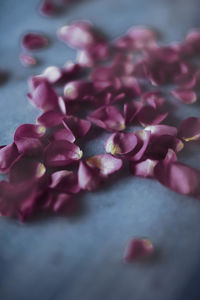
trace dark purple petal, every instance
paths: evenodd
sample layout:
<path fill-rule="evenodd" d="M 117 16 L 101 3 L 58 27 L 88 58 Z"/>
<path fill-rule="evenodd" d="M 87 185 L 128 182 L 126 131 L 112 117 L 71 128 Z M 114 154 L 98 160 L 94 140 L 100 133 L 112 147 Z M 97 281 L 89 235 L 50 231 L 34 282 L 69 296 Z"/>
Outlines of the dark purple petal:
<path fill-rule="evenodd" d="M 134 101 L 129 102 L 124 104 L 124 115 L 126 122 L 126 124 L 131 124 L 136 118 L 141 109 L 142 109 L 143 105 L 141 102 L 138 102 L 134 100 Z"/>
<path fill-rule="evenodd" d="M 136 146 L 138 141 L 137 136 L 133 133 L 125 133 L 120 132 L 116 133 L 115 133 L 109 136 L 105 143 L 104 147 L 106 152 L 109 153 L 111 153 L 113 155 L 124 155 L 130 153 Z"/>
<path fill-rule="evenodd" d="M 78 179 L 77 174 L 70 171 L 64 170 L 60 171 L 58 171 L 52 174 L 51 177 L 51 182 L 50 187 L 59 192 L 64 193 L 76 194 L 80 191 L 80 187 L 78 183 Z"/>
<path fill-rule="evenodd" d="M 165 101 L 165 99 L 161 96 L 160 92 L 156 91 L 152 91 L 144 93 L 142 95 L 142 101 L 147 103 L 153 107 L 155 109 L 161 108 L 163 105 Z"/>
<path fill-rule="evenodd" d="M 179 133 L 182 139 L 183 138 L 186 142 L 191 141 L 200 140 L 200 118 L 194 117 L 190 117 L 181 122 L 180 129 Z"/>
<path fill-rule="evenodd" d="M 12 143 L 8 145 L 1 148 L 0 149 L 0 173 L 6 173 L 8 172 L 10 168 L 15 162 L 19 157 L 19 153 L 17 148 L 15 144 L 16 143 Z"/>
<path fill-rule="evenodd" d="M 157 110 L 155 109 L 151 106 L 146 106 L 142 108 L 141 109 L 137 116 L 137 118 L 139 122 L 142 126 L 152 125 L 156 125 L 160 123 L 167 117 L 168 113 L 161 113 Z"/>
<path fill-rule="evenodd" d="M 45 126 L 46 127 L 54 127 L 59 125 L 62 124 L 63 119 L 64 117 L 62 113 L 61 112 L 53 111 L 49 111 L 45 112 L 40 116 L 37 118 L 37 122 L 41 125 Z"/>
<path fill-rule="evenodd" d="M 65 117 L 63 121 L 63 125 L 67 128 L 65 129 L 70 129 L 75 137 L 78 138 L 84 137 L 87 134 L 91 127 L 91 123 L 89 121 L 72 116 L 68 116 L 70 117 Z"/>
<path fill-rule="evenodd" d="M 24 35 L 22 41 L 22 46 L 27 49 L 30 50 L 38 49 L 47 46 L 48 42 L 48 39 L 44 36 L 40 34 L 36 33 L 28 33 Z"/>
<path fill-rule="evenodd" d="M 123 257 L 125 262 L 129 262 L 136 261 L 149 258 L 149 257 L 153 255 L 154 251 L 154 247 L 152 243 L 149 239 L 143 238 L 135 238 L 131 240 L 130 240 L 125 249 Z"/>
<path fill-rule="evenodd" d="M 86 163 L 82 161 L 81 161 L 79 165 L 78 174 L 78 181 L 80 188 L 84 190 L 93 191 L 97 189 L 99 187 L 101 180 L 100 176 L 97 169 L 95 167 L 91 166 L 90 166 Z"/>
<path fill-rule="evenodd" d="M 48 166 L 53 167 L 66 166 L 81 159 L 83 153 L 80 149 L 79 147 L 74 144 L 64 140 L 55 140 L 57 141 L 52 141 L 46 148 L 44 153 L 45 163 Z"/>
<path fill-rule="evenodd" d="M 186 104 L 192 104 L 196 102 L 197 100 L 197 96 L 195 92 L 193 90 L 183 89 L 179 88 L 181 89 L 176 89 L 171 91 L 171 94 L 177 99 L 182 102 Z"/>
<path fill-rule="evenodd" d="M 121 114 L 118 109 L 113 106 L 107 106 L 98 109 L 88 116 L 88 119 L 93 123 L 96 125 L 109 131 L 120 131 L 125 129 L 125 120 Z"/>

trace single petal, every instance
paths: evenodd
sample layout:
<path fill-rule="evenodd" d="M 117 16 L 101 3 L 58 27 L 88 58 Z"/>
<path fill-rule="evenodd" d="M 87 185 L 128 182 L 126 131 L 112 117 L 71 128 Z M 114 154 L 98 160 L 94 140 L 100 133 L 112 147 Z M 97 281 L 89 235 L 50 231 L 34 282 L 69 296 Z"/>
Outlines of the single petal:
<path fill-rule="evenodd" d="M 82 161 L 81 161 L 79 165 L 78 174 L 78 181 L 80 188 L 84 190 L 93 191 L 97 189 L 99 187 L 101 180 L 98 170 L 94 167 L 89 165 L 86 163 Z"/>
<path fill-rule="evenodd" d="M 70 129 L 75 137 L 78 138 L 84 137 L 87 134 L 91 127 L 91 125 L 90 121 L 89 121 L 72 116 L 68 116 L 70 117 L 65 117 L 63 121 L 63 125 L 64 125 L 66 129 Z"/>
<path fill-rule="evenodd" d="M 197 100 L 197 96 L 195 92 L 193 90 L 183 89 L 179 88 L 181 89 L 176 89 L 171 91 L 171 94 L 177 99 L 182 102 L 186 104 L 192 104 L 196 102 Z"/>
<path fill-rule="evenodd" d="M 88 158 L 86 161 L 89 166 L 96 168 L 100 171 L 100 175 L 103 177 L 106 177 L 116 172 L 120 169 L 121 169 L 122 165 L 123 164 L 121 159 L 111 156 L 113 155 L 107 154 L 101 154 L 103 155 L 98 155 Z"/>
<path fill-rule="evenodd" d="M 43 73 L 42 76 L 44 76 L 49 83 L 53 84 L 57 82 L 62 78 L 63 74 L 62 70 L 61 69 L 61 68 L 54 66 L 50 66 L 46 68 Z"/>
<path fill-rule="evenodd" d="M 200 118 L 194 117 L 190 117 L 186 119 L 181 122 L 179 133 L 182 139 L 187 142 L 190 141 L 200 140 Z"/>
<path fill-rule="evenodd" d="M 78 101 L 86 99 L 84 98 L 92 95 L 91 94 L 93 93 L 93 85 L 91 82 L 87 81 L 78 80 L 76 81 L 72 81 L 68 83 L 64 86 L 64 96 L 65 96 L 67 100 L 73 101 L 78 100 Z"/>
<path fill-rule="evenodd" d="M 6 173 L 8 172 L 10 168 L 15 162 L 19 157 L 19 153 L 17 148 L 15 144 L 16 143 L 12 143 L 8 145 L 1 148 L 0 151 L 0 173 Z"/>
<path fill-rule="evenodd" d="M 129 95 L 130 96 L 134 97 L 138 97 L 141 93 L 141 88 L 138 81 L 135 77 L 131 76 L 122 76 L 120 79 L 124 88 L 126 89 Z"/>
<path fill-rule="evenodd" d="M 55 140 L 57 141 L 52 141 L 46 148 L 44 154 L 45 164 L 50 167 L 55 167 L 66 166 L 81 159 L 83 153 L 80 149 L 79 147 L 74 144 L 64 140 Z"/>
<path fill-rule="evenodd" d="M 156 109 L 151 106 L 144 106 L 139 112 L 137 116 L 137 118 L 139 122 L 142 126 L 152 125 L 156 125 L 162 122 L 167 117 L 168 113 L 161 113 Z"/>
<path fill-rule="evenodd" d="M 40 12 L 45 16 L 51 16 L 56 14 L 58 9 L 57 5 L 56 4 L 56 3 L 50 0 L 43 0 L 40 7 Z"/>
<path fill-rule="evenodd" d="M 88 116 L 88 120 L 89 120 L 96 125 L 109 131 L 120 131 L 125 129 L 125 120 L 121 114 L 118 109 L 113 106 L 107 106 L 98 109 Z"/>
<path fill-rule="evenodd" d="M 55 196 L 53 201 L 52 202 L 51 206 L 51 210 L 56 213 L 69 214 L 70 214 L 74 213 L 77 209 L 77 201 L 72 195 L 65 193 L 60 193 Z"/>
<path fill-rule="evenodd" d="M 70 129 L 68 128 L 59 128 L 61 129 L 57 129 L 53 134 L 53 138 L 56 140 L 66 140 L 72 143 L 74 143 L 76 139 L 74 135 Z"/>
<path fill-rule="evenodd" d="M 63 119 L 64 117 L 62 113 L 57 111 L 48 111 L 46 112 L 45 112 L 40 116 L 37 118 L 37 122 L 41 125 L 45 126 L 46 127 L 54 127 L 59 125 L 62 124 Z"/>
<path fill-rule="evenodd" d="M 57 191 L 61 193 L 77 194 L 80 190 L 80 187 L 78 183 L 78 178 L 77 174 L 70 171 L 64 170 L 60 171 L 59 171 L 52 173 L 51 177 L 51 181 L 50 188 L 52 188 Z"/>
<path fill-rule="evenodd" d="M 137 145 L 138 140 L 136 135 L 133 133 L 127 133 L 117 132 L 119 133 L 115 133 L 109 136 L 105 143 L 104 147 L 106 152 L 109 153 L 111 153 L 113 155 L 125 155 L 129 153 L 134 150 L 134 149 Z"/>
<path fill-rule="evenodd" d="M 135 176 L 143 177 L 148 178 L 153 178 L 154 176 L 154 168 L 158 162 L 158 161 L 150 159 L 147 159 L 141 162 L 136 163 L 131 162 L 130 166 L 131 170 L 131 173 Z"/>
<path fill-rule="evenodd" d="M 125 262 L 129 262 L 136 261 L 144 259 L 146 259 L 152 256 L 154 252 L 154 247 L 152 243 L 149 239 L 143 238 L 135 238 L 131 240 L 130 240 L 125 249 L 123 257 Z"/>
<path fill-rule="evenodd" d="M 19 57 L 21 62 L 23 66 L 27 67 L 36 65 L 37 63 L 37 59 L 34 57 L 28 54 L 22 53 Z"/>
<path fill-rule="evenodd" d="M 40 34 L 36 33 L 28 33 L 24 35 L 22 41 L 22 46 L 27 49 L 30 50 L 32 50 L 42 48 L 48 45 L 48 39 L 44 36 Z"/>
<path fill-rule="evenodd" d="M 154 109 L 158 109 L 162 107 L 165 101 L 166 100 L 162 97 L 160 92 L 158 91 L 149 91 L 151 92 L 146 92 L 142 94 L 142 101 L 147 103 L 153 107 Z"/>
<path fill-rule="evenodd" d="M 143 105 L 141 102 L 138 102 L 134 100 L 134 101 L 129 102 L 124 104 L 124 116 L 127 124 L 131 124 L 136 118 L 141 109 L 142 109 Z"/>
<path fill-rule="evenodd" d="M 178 131 L 177 128 L 172 126 L 159 124 L 160 125 L 153 125 L 145 127 L 146 132 L 147 131 L 150 131 L 152 137 L 155 136 L 168 135 L 177 136 Z"/>
<path fill-rule="evenodd" d="M 151 135 L 150 131 L 144 130 L 139 130 L 135 132 L 136 137 L 137 135 L 138 143 L 130 159 L 132 161 L 138 161 L 142 159 L 146 151 L 149 144 Z"/>

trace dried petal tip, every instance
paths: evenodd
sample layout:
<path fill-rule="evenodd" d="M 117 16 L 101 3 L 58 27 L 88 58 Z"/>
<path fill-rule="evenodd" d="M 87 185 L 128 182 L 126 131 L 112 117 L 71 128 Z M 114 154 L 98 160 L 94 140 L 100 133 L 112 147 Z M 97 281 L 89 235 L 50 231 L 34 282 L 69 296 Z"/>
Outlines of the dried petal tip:
<path fill-rule="evenodd" d="M 181 138 L 187 142 L 189 141 L 193 141 L 200 140 L 200 118 L 192 117 L 190 117 L 186 119 L 181 123 L 180 130 L 180 134 Z"/>
<path fill-rule="evenodd" d="M 28 54 L 26 54 L 22 53 L 19 57 L 22 64 L 22 65 L 26 67 L 33 66 L 37 64 L 37 62 L 36 58 Z"/>
<path fill-rule="evenodd" d="M 40 34 L 36 33 L 28 33 L 24 35 L 22 41 L 22 45 L 25 49 L 32 50 L 38 49 L 47 46 L 48 42 L 48 39 L 44 36 Z"/>
<path fill-rule="evenodd" d="M 135 238 L 129 242 L 125 249 L 124 255 L 123 257 L 125 262 L 128 263 L 133 261 L 137 261 L 149 258 L 154 252 L 154 248 L 152 243 L 149 239 L 143 238 Z"/>

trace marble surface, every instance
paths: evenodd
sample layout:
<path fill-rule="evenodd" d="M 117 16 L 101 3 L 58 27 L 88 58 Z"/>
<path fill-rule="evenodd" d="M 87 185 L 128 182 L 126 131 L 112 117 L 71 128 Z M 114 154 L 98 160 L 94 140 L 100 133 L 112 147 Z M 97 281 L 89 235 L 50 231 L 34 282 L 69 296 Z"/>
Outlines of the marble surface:
<path fill-rule="evenodd" d="M 199 300 L 200 254 L 200 203 L 191 198 L 178 195 L 166 189 L 156 182 L 138 178 L 124 177 L 120 180 L 113 180 L 111 185 L 107 186 L 95 193 L 87 194 L 83 197 L 83 212 L 74 218 L 48 218 L 23 225 L 3 218 L 0 219 L 0 300 L 101 300 L 155 300 Z M 0 145 L 11 142 L 15 128 L 22 123 L 32 123 L 39 112 L 29 104 L 26 98 L 28 76 L 39 73 L 46 65 L 62 65 L 66 60 L 75 58 L 75 52 L 56 40 L 55 32 L 59 26 L 76 19 L 88 19 L 107 32 L 110 37 L 115 37 L 124 32 L 132 24 L 147 24 L 159 29 L 163 34 L 163 41 L 181 40 L 188 29 L 200 26 L 199 9 L 199 0 L 193 0 L 86 0 L 65 11 L 58 17 L 51 19 L 42 17 L 37 13 L 38 1 L 30 0 L 0 0 L 0 69 L 8 70 L 11 74 L 8 82 L 0 87 Z M 18 60 L 20 49 L 19 40 L 22 34 L 30 30 L 38 30 L 47 34 L 51 40 L 51 45 L 46 49 L 36 52 L 36 56 L 41 60 L 41 65 L 33 69 L 25 69 Z M 157 256 L 152 262 L 123 265 L 122 258 L 125 242 L 133 236 L 148 236 L 155 244 L 158 250 Z M 181 155 L 181 160 L 200 169 L 200 145 L 190 147 Z M 198 103 L 191 107 L 185 106 L 177 107 L 175 114 L 177 121 L 191 115 L 199 116 L 200 108 Z M 85 148 L 88 153 L 100 153 L 103 149 L 103 138 L 97 138 Z"/>

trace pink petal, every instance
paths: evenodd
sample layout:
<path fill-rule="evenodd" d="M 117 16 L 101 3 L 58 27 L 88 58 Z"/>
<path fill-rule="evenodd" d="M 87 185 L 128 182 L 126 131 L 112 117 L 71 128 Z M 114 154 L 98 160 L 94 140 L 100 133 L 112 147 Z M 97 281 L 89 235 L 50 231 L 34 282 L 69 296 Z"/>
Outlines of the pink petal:
<path fill-rule="evenodd" d="M 49 111 L 45 112 L 40 116 L 37 118 L 37 122 L 41 125 L 45 126 L 46 127 L 54 127 L 59 125 L 62 124 L 63 119 L 64 117 L 62 113 L 61 112 L 53 111 Z"/>
<path fill-rule="evenodd" d="M 36 65 L 37 63 L 37 59 L 34 57 L 28 54 L 22 53 L 19 58 L 20 58 L 20 60 L 23 66 L 27 67 Z"/>
<path fill-rule="evenodd" d="M 57 82 L 62 78 L 63 74 L 62 70 L 61 69 L 61 68 L 54 66 L 51 66 L 47 67 L 44 71 L 42 75 L 44 76 L 49 83 L 53 84 Z"/>
<path fill-rule="evenodd" d="M 122 165 L 123 164 L 121 159 L 113 157 L 112 155 L 108 154 L 101 154 L 103 155 L 98 155 L 88 158 L 87 161 L 86 161 L 89 166 L 96 168 L 100 171 L 100 175 L 103 177 L 107 177 L 107 176 L 112 174 L 116 172 L 120 169 L 121 169 Z"/>
<path fill-rule="evenodd" d="M 152 243 L 149 239 L 143 238 L 135 238 L 131 240 L 130 240 L 125 249 L 123 257 L 125 262 L 129 262 L 136 261 L 149 258 L 149 257 L 153 255 L 154 251 L 154 247 Z"/>
<path fill-rule="evenodd" d="M 96 168 L 92 166 L 90 166 L 86 163 L 82 161 L 81 161 L 79 165 L 78 174 L 78 182 L 81 189 L 91 191 L 95 190 L 99 187 L 101 179 Z"/>
<path fill-rule="evenodd" d="M 134 100 L 130 102 L 124 104 L 124 116 L 127 124 L 131 124 L 136 118 L 141 109 L 142 109 L 143 105 L 141 102 L 138 102 Z"/>
<path fill-rule="evenodd" d="M 61 128 L 57 130 L 53 133 L 53 138 L 56 140 L 66 140 L 72 143 L 74 143 L 76 139 L 72 132 L 69 128 Z"/>
<path fill-rule="evenodd" d="M 68 116 L 70 117 L 65 117 L 63 121 L 63 125 L 67 128 L 65 129 L 70 129 L 75 137 L 78 138 L 84 137 L 87 134 L 91 127 L 91 123 L 89 121 L 72 116 Z"/>
<path fill-rule="evenodd" d="M 76 100 L 81 101 L 79 100 L 84 100 L 85 97 L 90 96 L 93 91 L 93 86 L 91 82 L 87 81 L 78 80 L 76 81 L 72 81 L 68 83 L 64 86 L 64 96 L 65 96 L 67 100 L 73 101 Z"/>
<path fill-rule="evenodd" d="M 124 76 L 120 78 L 122 83 L 123 87 L 129 92 L 130 96 L 135 97 L 139 96 L 141 93 L 141 88 L 137 79 L 132 76 Z"/>
<path fill-rule="evenodd" d="M 33 76 L 28 79 L 28 83 L 30 91 L 33 92 L 41 83 L 46 82 L 46 78 L 42 75 L 36 75 L 38 76 Z"/>
<path fill-rule="evenodd" d="M 131 173 L 135 176 L 143 177 L 148 178 L 153 178 L 154 176 L 154 168 L 158 162 L 157 160 L 147 159 L 141 162 L 136 163 L 131 162 L 130 169 L 131 167 Z"/>
<path fill-rule="evenodd" d="M 191 141 L 200 140 L 200 118 L 193 117 L 189 117 L 183 121 L 182 122 L 180 126 L 180 131 L 179 133 L 182 139 L 183 138 L 186 142 Z"/>
<path fill-rule="evenodd" d="M 105 143 L 104 147 L 106 152 L 115 155 L 119 154 L 120 155 L 124 155 L 130 153 L 136 146 L 138 141 L 136 135 L 133 133 L 125 133 L 120 132 L 116 133 L 115 133 L 109 136 Z"/>
<path fill-rule="evenodd" d="M 180 87 L 180 89 L 187 90 L 189 90 L 195 87 L 197 83 L 197 76 L 196 74 L 192 74 L 192 72 L 190 72 L 186 74 L 182 74 L 176 77 L 175 79 L 175 83 L 179 85 Z"/>
<path fill-rule="evenodd" d="M 140 49 L 155 47 L 156 45 L 157 36 L 155 32 L 152 30 L 146 27 L 131 27 L 128 31 L 127 33 L 128 35 L 132 40 L 134 44 L 134 48 L 138 50 L 142 50 Z"/>
<path fill-rule="evenodd" d="M 171 126 L 167 125 L 160 124 L 158 125 L 153 125 L 145 127 L 145 128 L 146 131 L 150 131 L 151 135 L 151 137 L 157 137 L 163 135 L 168 135 L 177 136 L 178 131 L 176 127 Z"/>
<path fill-rule="evenodd" d="M 32 50 L 42 48 L 48 45 L 48 39 L 44 36 L 40 34 L 36 33 L 28 33 L 23 36 L 22 43 L 23 47 L 29 50 Z"/>
<path fill-rule="evenodd" d="M 151 106 L 146 106 L 142 108 L 141 109 L 137 116 L 137 118 L 139 122 L 142 126 L 152 125 L 156 125 L 160 123 L 167 117 L 168 113 L 161 113 L 157 110 L 155 109 Z"/>
<path fill-rule="evenodd" d="M 43 0 L 41 5 L 40 7 L 40 11 L 43 15 L 47 16 L 51 16 L 56 14 L 57 10 L 58 9 L 56 4 L 53 1 L 49 0 Z"/>
<path fill-rule="evenodd" d="M 143 93 L 142 96 L 142 101 L 148 103 L 150 105 L 155 109 L 161 108 L 163 105 L 165 101 L 165 100 L 161 95 L 159 91 L 151 91 L 149 92 Z"/>
<path fill-rule="evenodd" d="M 77 208 L 77 203 L 76 199 L 73 198 L 73 196 L 66 193 L 59 193 L 54 199 L 52 205 L 51 210 L 56 213 L 60 212 L 64 214 L 71 214 L 75 212 Z"/>
<path fill-rule="evenodd" d="M 64 170 L 62 171 L 58 171 L 52 174 L 51 177 L 51 182 L 50 187 L 59 192 L 64 193 L 76 194 L 80 191 L 80 187 L 78 183 L 78 179 L 77 174 L 70 171 Z"/>
<path fill-rule="evenodd" d="M 44 126 L 29 124 L 23 124 L 16 129 L 14 136 L 14 141 L 16 145 L 18 150 L 20 153 L 24 153 L 30 155 L 36 155 L 41 153 L 43 145 L 42 146 L 41 138 L 44 137 L 44 136 L 46 132 L 46 128 Z"/>
<path fill-rule="evenodd" d="M 138 130 L 140 131 L 136 131 L 135 134 L 136 135 L 138 139 L 138 143 L 136 148 L 135 149 L 133 154 L 130 159 L 132 161 L 138 161 L 142 159 L 146 151 L 149 144 L 151 135 L 150 131 L 144 130 Z"/>
<path fill-rule="evenodd" d="M 44 111 L 52 110 L 56 108 L 58 104 L 58 97 L 56 93 L 52 87 L 48 83 L 44 81 L 45 82 L 40 83 L 34 90 L 30 99 L 33 104 L 37 107 L 38 107 Z"/>
<path fill-rule="evenodd" d="M 105 43 L 97 43 L 97 44 L 86 50 L 82 50 L 77 53 L 77 59 L 76 59 L 79 64 L 85 67 L 91 67 L 95 66 L 98 62 L 105 60 L 109 57 L 109 48 L 107 44 Z"/>
<path fill-rule="evenodd" d="M 12 143 L 8 145 L 1 148 L 0 151 L 0 173 L 7 173 L 11 167 L 19 157 L 19 153 L 17 148 L 15 144 L 16 143 Z"/>
<path fill-rule="evenodd" d="M 192 90 L 182 89 L 174 89 L 176 90 L 172 90 L 171 93 L 175 98 L 182 102 L 186 104 L 192 104 L 196 102 L 197 101 L 197 97 L 196 93 Z"/>
<path fill-rule="evenodd" d="M 44 155 L 46 165 L 52 167 L 66 166 L 81 159 L 81 158 L 83 154 L 79 147 L 74 144 L 64 140 L 55 140 L 57 141 L 53 141 L 46 147 Z"/>
<path fill-rule="evenodd" d="M 88 119 L 93 123 L 96 125 L 109 131 L 120 131 L 125 129 L 125 121 L 123 117 L 119 111 L 118 110 L 118 109 L 113 106 L 107 106 L 98 109 L 88 116 Z"/>

